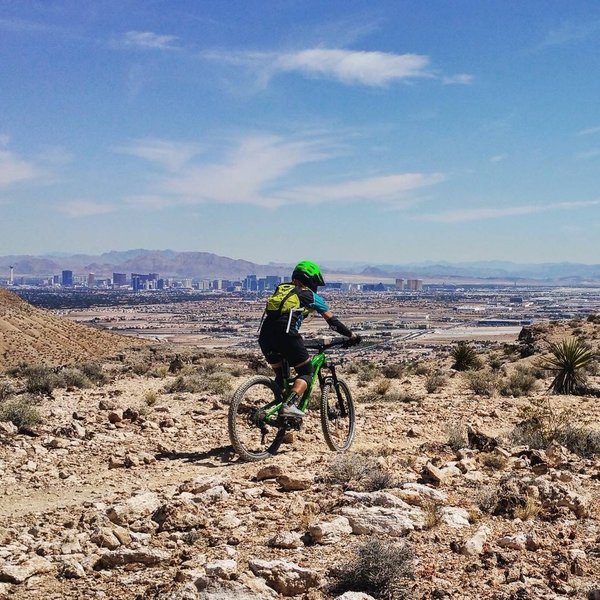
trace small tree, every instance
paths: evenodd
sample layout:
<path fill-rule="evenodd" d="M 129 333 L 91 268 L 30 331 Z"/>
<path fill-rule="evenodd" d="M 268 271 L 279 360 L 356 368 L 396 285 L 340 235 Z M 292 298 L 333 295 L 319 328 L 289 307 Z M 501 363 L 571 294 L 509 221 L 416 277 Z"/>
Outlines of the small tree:
<path fill-rule="evenodd" d="M 544 369 L 554 372 L 555 376 L 549 388 L 554 394 L 571 394 L 575 393 L 576 389 L 584 384 L 585 378 L 583 371 L 593 359 L 593 352 L 588 348 L 579 340 L 575 338 L 570 338 L 550 345 L 550 349 L 552 356 L 546 359 L 542 366 Z"/>
<path fill-rule="evenodd" d="M 465 371 L 471 369 L 475 369 L 480 366 L 480 362 L 474 349 L 466 343 L 461 341 L 451 350 L 451 356 L 454 361 L 452 368 L 458 371 Z"/>

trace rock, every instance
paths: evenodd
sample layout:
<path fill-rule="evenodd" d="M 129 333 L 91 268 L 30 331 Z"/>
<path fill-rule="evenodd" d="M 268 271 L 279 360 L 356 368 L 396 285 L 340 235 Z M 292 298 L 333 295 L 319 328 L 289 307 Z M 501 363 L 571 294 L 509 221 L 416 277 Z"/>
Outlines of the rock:
<path fill-rule="evenodd" d="M 600 600 L 600 588 L 596 588 L 589 590 L 587 594 L 587 600 Z"/>
<path fill-rule="evenodd" d="M 128 549 L 121 548 L 114 551 L 110 551 L 100 557 L 92 567 L 96 570 L 109 569 L 131 564 L 141 564 L 148 567 L 157 565 L 161 563 L 167 564 L 170 558 L 170 554 L 164 551 L 150 548 Z"/>
<path fill-rule="evenodd" d="M 110 411 L 107 417 L 110 423 L 114 424 L 119 423 L 123 420 L 123 411 L 119 409 L 117 410 Z"/>
<path fill-rule="evenodd" d="M 468 511 L 462 508 L 456 507 L 443 507 L 439 509 L 438 514 L 440 522 L 444 523 L 453 528 L 461 528 L 470 526 L 469 515 Z"/>
<path fill-rule="evenodd" d="M 238 566 L 236 561 L 231 559 L 227 560 L 216 560 L 206 564 L 205 569 L 207 575 L 213 577 L 217 577 L 221 579 L 231 579 L 236 573 Z"/>
<path fill-rule="evenodd" d="M 423 481 L 432 483 L 437 485 L 441 484 L 444 480 L 444 473 L 432 463 L 428 462 L 423 468 L 421 474 L 421 478 Z"/>
<path fill-rule="evenodd" d="M 3 564 L 0 568 L 0 582 L 16 584 L 22 584 L 33 576 L 50 572 L 54 569 L 51 563 L 43 557 L 35 556 L 17 565 Z"/>
<path fill-rule="evenodd" d="M 18 427 L 15 425 L 10 421 L 0 421 L 0 433 L 3 433 L 9 435 L 16 435 L 18 432 Z"/>
<path fill-rule="evenodd" d="M 188 531 L 192 529 L 203 528 L 206 524 L 206 516 L 204 511 L 196 504 L 192 502 L 181 500 L 176 500 L 171 502 L 163 504 L 153 513 L 152 520 L 159 524 L 159 531 Z"/>
<path fill-rule="evenodd" d="M 283 474 L 283 470 L 281 466 L 276 464 L 272 464 L 263 467 L 258 471 L 255 477 L 255 481 L 261 481 L 269 479 L 275 479 Z"/>
<path fill-rule="evenodd" d="M 402 496 L 402 492 L 410 492 L 418 494 L 419 497 L 438 503 L 445 503 L 449 500 L 447 494 L 443 491 L 435 489 L 423 484 L 411 482 L 409 482 L 402 485 L 401 489 L 396 491 L 400 496 L 404 500 L 410 504 L 414 504 Z M 423 501 L 416 503 L 419 505 L 423 505 Z"/>
<path fill-rule="evenodd" d="M 338 517 L 332 521 L 314 524 L 309 526 L 308 531 L 313 541 L 318 544 L 325 545 L 331 545 L 337 543 L 344 536 L 352 533 L 352 528 L 349 521 L 346 517 Z"/>
<path fill-rule="evenodd" d="M 284 491 L 297 491 L 306 490 L 311 488 L 315 477 L 303 475 L 281 475 L 277 477 L 277 482 Z"/>
<path fill-rule="evenodd" d="M 348 591 L 341 595 L 336 597 L 335 600 L 375 600 L 375 598 L 363 592 L 358 592 Z"/>
<path fill-rule="evenodd" d="M 228 480 L 227 476 L 221 475 L 211 475 L 209 476 L 202 476 L 190 481 L 184 482 L 179 488 L 179 492 L 188 492 L 194 494 L 200 494 L 212 488 L 219 486 L 225 486 Z"/>
<path fill-rule="evenodd" d="M 501 547 L 516 550 L 525 550 L 527 541 L 527 536 L 523 533 L 518 533 L 514 535 L 507 535 L 497 540 L 497 544 Z"/>
<path fill-rule="evenodd" d="M 58 569 L 58 576 L 64 579 L 80 579 L 85 577 L 85 571 L 83 567 L 79 562 L 72 558 L 63 558 L 59 564 Z"/>
<path fill-rule="evenodd" d="M 409 516 L 404 512 L 400 510 L 376 506 L 371 507 L 344 507 L 341 512 L 343 516 L 347 517 L 353 533 L 361 535 L 363 534 L 376 535 L 388 535 L 392 537 L 402 537 L 415 529 L 415 525 Z M 424 527 L 424 520 L 419 526 Z"/>
<path fill-rule="evenodd" d="M 203 492 L 197 496 L 195 500 L 205 504 L 211 505 L 224 500 L 228 498 L 229 494 L 226 490 L 222 485 L 218 485 L 211 488 Z"/>
<path fill-rule="evenodd" d="M 290 549 L 302 547 L 304 545 L 302 541 L 301 536 L 296 532 L 279 532 L 269 539 L 268 546 L 276 548 Z"/>
<path fill-rule="evenodd" d="M 119 547 L 121 543 L 118 538 L 114 535 L 113 531 L 108 527 L 101 527 L 94 530 L 90 536 L 90 540 L 94 543 L 101 548 L 107 548 L 110 550 L 114 550 Z"/>
<path fill-rule="evenodd" d="M 469 425 L 467 428 L 467 439 L 469 448 L 476 449 L 483 452 L 491 452 L 499 445 L 497 439 L 489 436 Z"/>
<path fill-rule="evenodd" d="M 415 510 L 409 504 L 397 496 L 389 492 L 379 490 L 372 492 L 361 492 L 349 491 L 344 494 L 345 498 L 350 498 L 371 506 L 397 507 L 408 511 Z"/>
<path fill-rule="evenodd" d="M 107 509 L 107 516 L 112 522 L 118 525 L 125 525 L 138 519 L 149 516 L 159 508 L 160 502 L 158 495 L 153 492 L 145 492 L 131 497 L 123 503 L 112 506 Z"/>
<path fill-rule="evenodd" d="M 301 567 L 291 562 L 280 560 L 275 560 L 269 561 L 257 559 L 249 560 L 249 566 L 252 572 L 257 576 L 265 580 L 268 586 L 272 588 L 277 592 L 285 596 L 293 596 L 305 593 L 312 588 L 319 586 L 321 582 L 318 573 L 313 570 Z"/>
<path fill-rule="evenodd" d="M 489 527 L 482 525 L 475 533 L 475 534 L 462 545 L 460 549 L 461 554 L 469 556 L 475 556 L 481 554 L 483 551 L 483 547 L 491 531 Z"/>

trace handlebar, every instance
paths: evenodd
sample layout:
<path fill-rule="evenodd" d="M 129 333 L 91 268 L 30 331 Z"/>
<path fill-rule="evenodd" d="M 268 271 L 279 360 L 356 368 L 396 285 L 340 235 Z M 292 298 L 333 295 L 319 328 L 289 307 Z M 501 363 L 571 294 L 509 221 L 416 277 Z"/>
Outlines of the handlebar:
<path fill-rule="evenodd" d="M 312 349 L 320 351 L 320 352 L 334 347 L 348 347 L 356 344 L 360 342 L 360 339 L 356 341 L 352 339 L 348 338 L 334 338 L 331 342 L 325 343 L 325 341 L 316 339 L 314 340 L 307 340 L 304 345 L 308 349 Z"/>

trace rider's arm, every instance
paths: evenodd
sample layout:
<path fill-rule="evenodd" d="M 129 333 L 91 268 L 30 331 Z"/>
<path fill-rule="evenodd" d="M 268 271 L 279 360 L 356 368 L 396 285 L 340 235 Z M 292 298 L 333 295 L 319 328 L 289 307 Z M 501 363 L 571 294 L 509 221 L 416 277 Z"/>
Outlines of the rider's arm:
<path fill-rule="evenodd" d="M 331 329 L 342 335 L 346 337 L 353 337 L 354 334 L 330 311 L 327 311 L 321 314 L 325 319 Z"/>

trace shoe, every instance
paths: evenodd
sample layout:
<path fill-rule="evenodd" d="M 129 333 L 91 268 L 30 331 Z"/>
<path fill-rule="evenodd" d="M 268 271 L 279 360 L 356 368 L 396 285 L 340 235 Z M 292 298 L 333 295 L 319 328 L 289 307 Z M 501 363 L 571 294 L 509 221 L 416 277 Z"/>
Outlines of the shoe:
<path fill-rule="evenodd" d="M 299 409 L 296 405 L 300 399 L 296 393 L 292 393 L 286 400 L 283 405 L 279 413 L 281 416 L 288 417 L 302 418 L 304 416 L 304 412 Z"/>
<path fill-rule="evenodd" d="M 282 416 L 287 417 L 303 418 L 305 415 L 305 413 L 299 409 L 299 408 L 292 404 L 284 404 L 279 414 Z"/>

